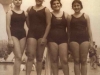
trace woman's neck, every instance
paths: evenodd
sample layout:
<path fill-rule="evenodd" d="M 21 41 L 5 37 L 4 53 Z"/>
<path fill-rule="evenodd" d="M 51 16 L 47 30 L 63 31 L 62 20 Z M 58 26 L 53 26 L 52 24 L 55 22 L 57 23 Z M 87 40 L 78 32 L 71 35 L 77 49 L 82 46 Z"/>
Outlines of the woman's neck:
<path fill-rule="evenodd" d="M 36 3 L 35 7 L 38 8 L 42 7 L 42 3 L 41 5 L 37 5 Z"/>
<path fill-rule="evenodd" d="M 13 8 L 17 11 L 20 11 L 21 10 L 19 5 L 19 7 L 14 6 L 16 7 Z"/>
<path fill-rule="evenodd" d="M 81 12 L 76 12 L 73 14 L 77 15 L 81 14 Z"/>
<path fill-rule="evenodd" d="M 56 14 L 59 14 L 60 12 L 60 10 L 59 10 L 52 11 Z"/>

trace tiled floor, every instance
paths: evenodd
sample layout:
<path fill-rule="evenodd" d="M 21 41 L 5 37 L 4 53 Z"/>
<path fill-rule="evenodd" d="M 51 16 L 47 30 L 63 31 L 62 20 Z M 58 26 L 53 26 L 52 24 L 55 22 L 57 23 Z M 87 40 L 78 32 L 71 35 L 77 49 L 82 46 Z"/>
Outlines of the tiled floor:
<path fill-rule="evenodd" d="M 0 63 L 0 75 L 13 75 L 13 64 L 9 63 Z M 97 69 L 93 69 L 92 66 L 91 68 L 89 63 L 87 64 L 88 70 L 88 74 L 86 75 L 100 75 L 100 67 L 98 65 Z M 69 71 L 70 75 L 74 75 L 74 71 L 73 64 L 71 61 L 69 64 L 69 69 L 70 73 Z M 33 71 L 32 70 L 31 75 L 36 75 L 36 73 L 37 72 Z M 21 71 L 20 74 L 21 75 L 25 75 L 25 71 Z M 61 69 L 59 72 L 59 75 L 63 75 L 63 73 Z M 42 75 L 45 75 L 45 70 L 43 70 Z"/>

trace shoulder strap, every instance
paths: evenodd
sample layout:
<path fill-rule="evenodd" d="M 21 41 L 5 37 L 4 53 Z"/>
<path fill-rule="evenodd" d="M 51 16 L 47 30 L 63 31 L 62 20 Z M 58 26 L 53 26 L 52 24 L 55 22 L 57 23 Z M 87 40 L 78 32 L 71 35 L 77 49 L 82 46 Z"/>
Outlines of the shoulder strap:
<path fill-rule="evenodd" d="M 51 12 L 52 17 L 55 17 L 55 15 Z"/>
<path fill-rule="evenodd" d="M 23 10 L 23 14 L 26 16 L 25 10 L 24 12 Z"/>
<path fill-rule="evenodd" d="M 12 9 L 11 11 L 13 15 L 15 13 Z"/>
<path fill-rule="evenodd" d="M 83 13 L 83 16 L 86 20 L 86 15 L 87 14 Z"/>
<path fill-rule="evenodd" d="M 46 9 L 46 7 L 42 8 L 45 9 Z"/>
<path fill-rule="evenodd" d="M 30 6 L 27 10 L 28 13 L 32 8 L 34 6 Z"/>
<path fill-rule="evenodd" d="M 69 18 L 70 22 L 71 20 L 73 16 L 74 15 L 70 15 Z"/>

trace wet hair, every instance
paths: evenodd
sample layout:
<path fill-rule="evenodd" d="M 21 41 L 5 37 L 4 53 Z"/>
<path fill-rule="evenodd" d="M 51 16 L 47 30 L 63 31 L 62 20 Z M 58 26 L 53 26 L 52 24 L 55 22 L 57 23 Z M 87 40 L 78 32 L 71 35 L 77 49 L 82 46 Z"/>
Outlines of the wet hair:
<path fill-rule="evenodd" d="M 59 2 L 62 8 L 62 4 L 60 0 L 51 0 L 50 3 L 51 9 L 54 1 L 59 1 Z"/>
<path fill-rule="evenodd" d="M 79 0 L 74 0 L 72 3 L 72 9 L 74 4 L 75 3 L 79 3 L 81 7 L 82 10 L 83 8 L 83 6 L 81 1 Z"/>

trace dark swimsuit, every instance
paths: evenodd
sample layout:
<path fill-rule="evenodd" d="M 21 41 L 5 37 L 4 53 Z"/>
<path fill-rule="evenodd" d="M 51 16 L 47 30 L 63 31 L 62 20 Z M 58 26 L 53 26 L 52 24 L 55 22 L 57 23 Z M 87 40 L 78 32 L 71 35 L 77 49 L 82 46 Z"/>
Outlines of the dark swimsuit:
<path fill-rule="evenodd" d="M 51 23 L 51 27 L 48 37 L 48 42 L 54 42 L 58 44 L 65 43 L 67 43 L 68 39 L 66 30 L 67 24 L 67 20 L 65 19 L 64 12 L 62 16 L 63 17 L 55 17 L 52 13 Z"/>
<path fill-rule="evenodd" d="M 85 41 L 89 41 L 89 36 L 87 28 L 87 22 L 84 16 L 84 12 L 81 17 L 77 18 L 75 18 L 72 14 L 72 18 L 70 24 L 70 42 L 74 42 L 74 41 L 79 43 L 80 44 Z"/>
<path fill-rule="evenodd" d="M 34 38 L 38 40 L 40 38 L 42 38 L 45 32 L 46 26 L 46 19 L 45 8 L 47 7 L 45 7 L 42 9 L 37 11 L 33 9 L 33 6 L 28 13 L 29 17 L 29 22 L 30 24 L 27 38 Z"/>
<path fill-rule="evenodd" d="M 26 20 L 26 17 L 24 11 L 20 14 L 18 14 L 12 10 L 13 13 L 11 17 L 11 24 L 10 22 L 11 26 L 10 28 L 11 32 L 11 36 L 13 36 L 19 39 L 19 40 L 25 37 L 26 37 L 26 33 L 24 28 L 24 24 Z"/>

